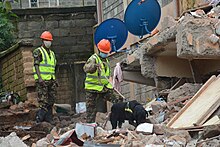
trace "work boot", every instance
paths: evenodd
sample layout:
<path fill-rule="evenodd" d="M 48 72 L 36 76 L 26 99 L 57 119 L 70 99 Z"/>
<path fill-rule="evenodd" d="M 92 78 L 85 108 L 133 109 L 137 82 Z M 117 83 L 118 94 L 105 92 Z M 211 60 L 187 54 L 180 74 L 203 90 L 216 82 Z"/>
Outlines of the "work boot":
<path fill-rule="evenodd" d="M 49 124 L 53 124 L 53 117 L 52 110 L 52 106 L 48 106 L 47 108 L 48 110 L 45 116 L 45 121 L 51 123 Z"/>
<path fill-rule="evenodd" d="M 45 117 L 45 116 L 47 112 L 45 109 L 41 108 L 40 108 L 37 113 L 36 116 L 36 122 L 39 123 L 44 121 Z"/>

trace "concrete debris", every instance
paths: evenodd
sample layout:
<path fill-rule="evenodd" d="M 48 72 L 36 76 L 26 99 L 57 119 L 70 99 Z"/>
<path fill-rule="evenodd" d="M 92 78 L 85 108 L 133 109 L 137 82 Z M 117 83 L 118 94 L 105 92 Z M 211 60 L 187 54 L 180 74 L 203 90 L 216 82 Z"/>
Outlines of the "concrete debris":
<path fill-rule="evenodd" d="M 213 34 L 209 37 L 209 41 L 213 44 L 215 44 L 219 42 L 219 37 L 217 35 Z"/>
<path fill-rule="evenodd" d="M 162 22 L 161 21 L 161 26 L 162 26 L 161 30 L 165 30 L 171 27 L 176 25 L 177 23 L 174 18 L 170 16 L 166 16 L 166 18 L 165 16 Z"/>
<path fill-rule="evenodd" d="M 136 129 L 137 132 L 146 133 L 147 134 L 151 134 L 153 131 L 153 124 L 145 123 L 138 125 Z"/>
<path fill-rule="evenodd" d="M 0 137 L 0 146 L 3 147 L 16 147 L 14 146 L 19 147 L 27 147 L 27 145 L 17 136 L 15 132 L 12 132 L 11 134 L 5 137 Z"/>
<path fill-rule="evenodd" d="M 169 102 L 174 101 L 180 98 L 184 98 L 185 97 L 190 96 L 192 97 L 202 86 L 202 84 L 195 84 L 189 83 L 185 83 L 185 84 L 174 90 L 170 91 L 169 95 L 168 93 L 167 101 Z"/>
<path fill-rule="evenodd" d="M 164 132 L 165 126 L 166 125 L 160 124 L 153 124 L 153 133 L 154 133 L 158 135 L 163 135 L 165 131 Z"/>
<path fill-rule="evenodd" d="M 194 11 L 196 12 L 190 12 L 190 14 L 197 18 L 202 18 L 203 17 L 204 19 L 205 15 L 205 12 L 203 10 L 199 9 L 199 10 Z"/>
<path fill-rule="evenodd" d="M 167 103 L 163 101 L 156 101 L 151 104 L 153 114 L 157 114 L 159 112 L 164 111 L 167 107 Z"/>
<path fill-rule="evenodd" d="M 169 128 L 165 128 L 165 134 L 164 135 L 168 138 L 172 137 L 173 136 L 178 136 L 187 140 L 185 141 L 188 142 L 191 140 L 191 137 L 188 131 L 184 130 L 178 130 Z"/>
<path fill-rule="evenodd" d="M 199 16 L 199 19 L 198 17 L 196 18 L 189 15 L 191 14 L 185 14 L 184 18 L 182 18 L 181 22 L 178 23 L 177 28 L 176 43 L 177 41 L 177 56 L 181 58 L 189 59 L 198 58 L 209 57 L 219 56 L 219 44 L 214 44 L 210 42 L 208 38 L 216 31 L 215 28 L 216 23 L 220 20 L 214 19 L 207 16 L 199 15 L 193 13 L 193 16 Z M 190 41 L 189 38 L 193 38 Z"/>
<path fill-rule="evenodd" d="M 220 124 L 216 125 L 212 125 L 204 127 L 203 131 L 200 133 L 200 139 L 204 139 L 203 140 L 207 138 L 211 138 L 215 136 L 219 136 L 220 134 Z"/>
<path fill-rule="evenodd" d="M 220 35 L 220 21 L 218 21 L 215 26 L 215 32 L 219 37 Z"/>

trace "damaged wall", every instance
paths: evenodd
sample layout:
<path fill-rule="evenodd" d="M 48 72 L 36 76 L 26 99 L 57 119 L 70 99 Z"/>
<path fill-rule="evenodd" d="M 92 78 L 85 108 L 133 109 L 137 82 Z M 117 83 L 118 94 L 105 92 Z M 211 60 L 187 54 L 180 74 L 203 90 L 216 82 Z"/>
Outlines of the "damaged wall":
<path fill-rule="evenodd" d="M 206 18 L 195 18 L 192 16 L 186 14 L 181 22 L 177 26 L 177 34 L 176 38 L 177 46 L 177 56 L 181 58 L 191 59 L 196 58 L 218 58 L 220 57 L 219 38 L 216 33 L 216 30 L 220 28 L 220 24 L 218 19 L 213 19 L 208 17 Z"/>
<path fill-rule="evenodd" d="M 58 63 L 56 76 L 59 84 L 57 102 L 60 103 L 68 103 L 74 106 L 76 101 L 81 101 L 85 100 L 84 95 L 76 94 L 83 90 L 83 85 L 85 76 L 84 72 L 74 72 L 76 67 L 74 62 L 86 61 L 92 53 L 93 49 L 93 30 L 92 28 L 96 22 L 94 16 L 96 9 L 95 7 L 76 7 L 72 8 L 50 8 L 28 9 L 22 9 L 12 10 L 18 15 L 19 19 L 17 26 L 17 34 L 18 40 L 23 39 L 27 39 L 34 45 L 33 49 L 41 45 L 40 35 L 45 29 L 51 32 L 53 36 L 52 49 L 55 53 L 57 58 Z M 83 62 L 80 66 L 83 67 Z M 81 84 L 79 86 L 75 83 Z M 80 76 L 81 78 L 75 79 Z"/>

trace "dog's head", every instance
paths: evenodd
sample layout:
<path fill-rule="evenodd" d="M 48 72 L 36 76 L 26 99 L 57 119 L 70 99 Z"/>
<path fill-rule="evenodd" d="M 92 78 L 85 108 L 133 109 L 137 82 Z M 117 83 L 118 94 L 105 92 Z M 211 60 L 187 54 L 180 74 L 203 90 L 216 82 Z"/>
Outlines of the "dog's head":
<path fill-rule="evenodd" d="M 145 123 L 146 121 L 147 113 L 145 109 L 144 109 L 142 105 L 137 105 L 135 108 L 134 115 L 137 125 L 142 124 L 140 123 Z"/>

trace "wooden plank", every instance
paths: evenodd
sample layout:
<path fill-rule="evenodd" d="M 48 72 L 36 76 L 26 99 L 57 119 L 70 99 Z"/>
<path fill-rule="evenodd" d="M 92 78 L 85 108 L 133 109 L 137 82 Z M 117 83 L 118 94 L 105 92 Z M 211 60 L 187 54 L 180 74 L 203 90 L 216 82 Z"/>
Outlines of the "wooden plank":
<path fill-rule="evenodd" d="M 192 104 L 193 103 L 201 96 L 204 91 L 206 91 L 211 84 L 218 79 L 214 74 L 200 89 L 187 104 L 173 117 L 167 125 L 169 127 L 174 127 L 173 124 L 180 118 L 178 117 L 182 117 L 180 116 L 184 114 L 184 113 Z M 190 112 L 193 113 L 197 113 L 195 112 Z M 186 120 L 184 121 L 188 121 L 190 120 Z M 190 113 L 189 115 L 191 115 Z M 190 127 L 189 125 L 188 127 Z"/>
<path fill-rule="evenodd" d="M 214 103 L 214 105 L 212 105 L 212 108 L 211 106 L 205 114 L 203 114 L 203 117 L 198 120 L 196 124 L 201 125 L 216 111 L 214 110 L 218 110 L 217 109 L 220 105 L 220 97 L 219 95 L 217 102 Z"/>
<path fill-rule="evenodd" d="M 187 97 L 180 98 L 174 101 L 166 103 L 168 104 L 166 105 L 170 105 L 168 106 L 176 104 L 183 101 L 187 100 L 191 98 L 191 96 L 185 96 Z"/>
<path fill-rule="evenodd" d="M 204 124 L 202 125 L 205 126 L 211 125 L 220 124 L 220 120 L 218 116 L 216 115 L 210 119 Z"/>

